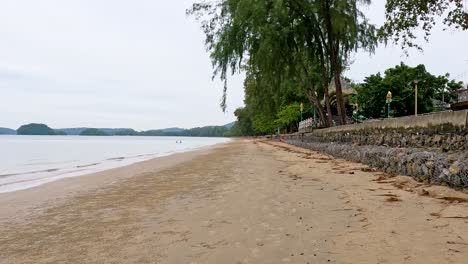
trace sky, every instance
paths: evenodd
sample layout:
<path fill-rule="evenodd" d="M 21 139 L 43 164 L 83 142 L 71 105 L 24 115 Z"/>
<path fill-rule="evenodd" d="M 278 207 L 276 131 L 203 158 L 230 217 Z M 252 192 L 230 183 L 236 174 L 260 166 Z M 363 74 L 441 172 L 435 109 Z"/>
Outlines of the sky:
<path fill-rule="evenodd" d="M 223 113 L 219 105 L 222 92 L 222 84 L 218 79 L 212 80 L 211 62 L 204 46 L 204 36 L 198 23 L 192 18 L 184 15 L 192 0 L 165 1 L 143 0 L 40 0 L 1 0 L 0 5 L 0 127 L 18 128 L 22 124 L 35 122 L 48 124 L 51 128 L 80 127 L 126 127 L 142 130 L 172 127 L 188 128 L 209 125 L 222 125 L 235 120 L 234 110 L 243 105 L 243 74 L 229 77 L 227 113 Z M 450 73 L 453 78 L 468 82 L 468 32 L 451 30 L 444 31 L 439 26 L 433 33 L 429 43 L 422 42 L 425 52 L 411 51 L 409 57 L 405 56 L 399 47 L 381 45 L 372 56 L 362 52 L 352 55 L 353 63 L 344 75 L 355 81 L 361 81 L 367 76 L 394 66 L 402 61 L 410 65 L 424 64 L 432 74 Z M 384 20 L 384 0 L 374 0 L 372 5 L 363 9 L 372 22 L 380 26 Z"/>

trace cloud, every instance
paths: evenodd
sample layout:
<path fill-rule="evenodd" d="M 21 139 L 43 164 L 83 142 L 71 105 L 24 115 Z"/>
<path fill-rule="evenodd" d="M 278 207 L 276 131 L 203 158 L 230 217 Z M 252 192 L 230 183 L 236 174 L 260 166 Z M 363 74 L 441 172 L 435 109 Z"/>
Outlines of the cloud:
<path fill-rule="evenodd" d="M 103 1 L 63 1 L 5 0 L 0 11 L 0 24 L 6 26 L 0 28 L 0 111 L 9 115 L 0 119 L 0 126 L 16 127 L 25 122 L 44 122 L 56 127 L 80 126 L 89 124 L 98 126 L 129 127 L 144 129 L 177 126 L 187 127 L 228 123 L 235 119 L 232 113 L 235 108 L 242 105 L 243 93 L 241 77 L 233 77 L 229 98 L 230 114 L 224 114 L 219 107 L 222 83 L 211 80 L 211 63 L 203 45 L 203 36 L 197 23 L 184 15 L 189 1 Z"/>
<path fill-rule="evenodd" d="M 228 114 L 223 113 L 219 106 L 223 84 L 219 81 L 212 81 L 211 63 L 204 46 L 204 37 L 197 22 L 185 16 L 185 11 L 192 1 L 116 0 L 86 0 L 74 1 L 52 0 L 3 0 L 0 14 L 0 126 L 16 127 L 29 122 L 43 122 L 55 127 L 92 126 L 101 127 L 131 127 L 137 129 L 146 129 L 179 126 L 184 127 L 223 124 L 233 121 L 235 108 L 243 105 L 243 75 L 230 77 L 228 95 Z M 379 47 L 373 57 L 363 53 L 354 54 L 354 63 L 345 75 L 358 81 L 369 75 L 393 66 L 402 61 L 413 65 L 424 63 L 430 71 L 436 74 L 450 73 L 453 77 L 467 70 L 468 63 L 464 45 L 468 42 L 466 33 L 451 31 L 443 32 L 439 30 L 433 34 L 423 53 L 411 53 L 411 58 L 404 58 L 398 47 Z M 374 23 L 383 23 L 383 3 L 375 0 L 373 5 L 364 10 Z"/>

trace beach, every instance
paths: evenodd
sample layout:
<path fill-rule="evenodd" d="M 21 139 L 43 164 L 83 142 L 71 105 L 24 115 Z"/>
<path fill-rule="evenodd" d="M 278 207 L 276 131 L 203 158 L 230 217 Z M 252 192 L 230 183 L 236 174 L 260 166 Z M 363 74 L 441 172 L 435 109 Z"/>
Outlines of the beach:
<path fill-rule="evenodd" d="M 206 149 L 167 156 L 84 176 L 60 180 L 22 191 L 0 194 L 0 264 L 13 263 L 465 263 L 468 258 L 468 194 L 445 187 L 424 185 L 409 178 L 380 172 L 364 165 L 334 158 L 324 154 L 272 141 L 240 139 Z"/>

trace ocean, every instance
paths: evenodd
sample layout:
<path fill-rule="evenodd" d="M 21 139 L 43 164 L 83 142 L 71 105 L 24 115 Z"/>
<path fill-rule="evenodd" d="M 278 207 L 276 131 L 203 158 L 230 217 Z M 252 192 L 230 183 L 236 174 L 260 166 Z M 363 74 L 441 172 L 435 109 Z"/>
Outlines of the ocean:
<path fill-rule="evenodd" d="M 34 187 L 63 178 L 73 177 L 123 166 L 150 159 L 202 148 L 229 141 L 227 138 L 166 137 L 141 137 L 119 136 L 102 137 L 84 136 L 30 136 L 0 135 L 0 193 L 16 191 Z M 179 140 L 183 143 L 175 143 Z"/>

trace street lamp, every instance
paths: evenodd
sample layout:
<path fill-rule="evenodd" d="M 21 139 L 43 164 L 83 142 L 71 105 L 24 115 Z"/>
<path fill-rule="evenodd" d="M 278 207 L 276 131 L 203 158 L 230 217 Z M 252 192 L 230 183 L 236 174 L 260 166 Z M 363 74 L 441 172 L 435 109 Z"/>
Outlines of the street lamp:
<path fill-rule="evenodd" d="M 387 108 L 388 114 L 387 112 L 387 117 L 390 118 L 390 104 L 392 101 L 392 94 L 389 90 L 386 96 L 386 101 L 388 108 L 387 106 L 388 110 Z"/>
<path fill-rule="evenodd" d="M 304 106 L 302 102 L 300 105 L 301 118 L 301 122 L 302 122 L 303 116 L 302 117 Z"/>
<path fill-rule="evenodd" d="M 414 80 L 415 86 L 415 116 L 419 115 L 418 114 L 417 106 L 418 102 L 418 86 L 419 80 Z"/>

